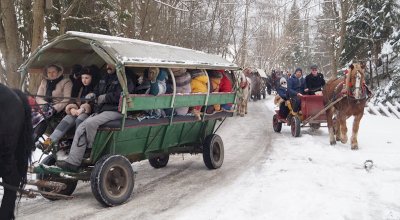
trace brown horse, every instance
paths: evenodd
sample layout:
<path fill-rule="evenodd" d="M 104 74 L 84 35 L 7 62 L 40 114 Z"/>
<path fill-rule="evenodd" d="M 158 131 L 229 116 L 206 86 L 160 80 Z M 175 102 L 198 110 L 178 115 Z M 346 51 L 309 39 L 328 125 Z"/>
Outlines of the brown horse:
<path fill-rule="evenodd" d="M 354 117 L 351 140 L 351 150 L 357 150 L 358 148 L 357 134 L 358 136 L 359 125 L 364 113 L 364 108 L 370 94 L 371 94 L 365 84 L 365 66 L 361 64 L 356 63 L 351 65 L 346 77 L 329 80 L 326 84 L 323 93 L 324 104 L 327 105 L 344 96 L 343 98 L 326 111 L 327 121 L 330 139 L 330 144 L 333 145 L 337 143 L 335 142 L 340 140 L 344 144 L 348 142 L 347 132 L 346 119 L 353 115 Z M 333 115 L 336 115 L 336 121 L 334 125 Z M 336 134 L 336 140 L 334 139 Z"/>

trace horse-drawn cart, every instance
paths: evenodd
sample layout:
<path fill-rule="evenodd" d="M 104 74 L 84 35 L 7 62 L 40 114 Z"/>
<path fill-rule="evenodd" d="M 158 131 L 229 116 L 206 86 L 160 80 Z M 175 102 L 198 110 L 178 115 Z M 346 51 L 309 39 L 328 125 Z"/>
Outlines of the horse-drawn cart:
<path fill-rule="evenodd" d="M 53 188 L 39 187 L 40 190 L 65 195 L 71 195 L 74 191 L 78 180 L 90 181 L 92 191 L 96 199 L 105 206 L 114 206 L 126 202 L 131 196 L 134 185 L 134 174 L 131 164 L 136 161 L 148 159 L 151 166 L 155 168 L 161 168 L 167 165 L 170 154 L 181 153 L 202 153 L 204 162 L 207 168 L 214 169 L 221 167 L 224 159 L 224 146 L 221 137 L 215 133 L 219 126 L 226 117 L 234 116 L 232 112 L 223 111 L 212 114 L 203 114 L 199 121 L 193 115 L 179 116 L 172 116 L 161 118 L 139 119 L 130 117 L 130 113 L 156 109 L 169 109 L 173 111 L 180 107 L 205 106 L 220 104 L 235 103 L 236 92 L 210 93 L 210 83 L 208 83 L 208 92 L 195 94 L 188 93 L 180 94 L 176 92 L 176 84 L 174 74 L 171 69 L 176 68 L 210 70 L 228 70 L 236 81 L 234 71 L 239 69 L 237 66 L 217 56 L 183 48 L 149 42 L 109 36 L 76 32 L 68 32 L 38 49 L 20 68 L 23 75 L 34 74 L 41 71 L 47 64 L 60 63 L 67 69 L 77 63 L 104 67 L 107 62 L 116 65 L 116 73 L 123 90 L 120 97 L 119 110 L 124 116 L 122 120 L 111 121 L 103 125 L 98 129 L 93 146 L 87 153 L 78 172 L 69 172 L 53 165 L 63 152 L 68 153 L 68 146 L 55 145 L 48 156 L 39 164 L 31 168 L 40 180 L 60 183 L 62 187 Z M 172 82 L 173 92 L 169 94 L 158 95 L 128 94 L 126 70 L 138 71 L 150 67 L 166 68 Z M 43 194 L 48 199 L 58 199 L 47 194 Z"/>
<path fill-rule="evenodd" d="M 323 96 L 319 95 L 302 95 L 301 98 L 301 110 L 297 113 L 293 112 L 290 101 L 286 101 L 289 109 L 289 114 L 287 118 L 282 117 L 279 113 L 279 110 L 276 110 L 276 114 L 273 117 L 273 128 L 275 132 L 280 132 L 284 123 L 291 127 L 291 132 L 292 136 L 296 137 L 300 136 L 300 131 L 302 127 L 308 126 L 315 129 L 319 128 L 321 123 L 326 123 L 327 121 L 325 111 L 327 108 L 324 104 L 323 100 Z"/>

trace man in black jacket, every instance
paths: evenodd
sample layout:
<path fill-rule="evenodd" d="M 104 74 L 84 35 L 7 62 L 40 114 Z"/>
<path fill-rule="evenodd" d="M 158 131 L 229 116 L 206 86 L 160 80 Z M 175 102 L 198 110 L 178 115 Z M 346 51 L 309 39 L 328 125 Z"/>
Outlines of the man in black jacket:
<path fill-rule="evenodd" d="M 315 65 L 314 63 L 312 66 L 311 64 L 311 73 L 306 76 L 305 79 L 306 89 L 305 87 L 305 92 L 310 95 L 315 95 L 316 92 L 321 91 L 322 91 L 323 86 L 325 85 L 325 81 L 324 76 L 320 73 L 318 72 L 316 63 Z"/>
<path fill-rule="evenodd" d="M 111 64 L 107 64 L 107 73 L 99 82 L 94 91 L 95 91 L 97 101 L 95 107 L 95 113 L 93 114 L 83 122 L 76 129 L 72 145 L 67 159 L 63 161 L 57 161 L 56 165 L 61 168 L 71 171 L 78 171 L 78 169 L 81 164 L 86 148 L 91 148 L 94 141 L 97 130 L 99 126 L 113 120 L 121 119 L 123 116 L 118 110 L 119 101 L 122 90 L 115 70 L 115 66 Z M 130 92 L 133 85 L 132 82 L 128 79 L 128 89 Z"/>

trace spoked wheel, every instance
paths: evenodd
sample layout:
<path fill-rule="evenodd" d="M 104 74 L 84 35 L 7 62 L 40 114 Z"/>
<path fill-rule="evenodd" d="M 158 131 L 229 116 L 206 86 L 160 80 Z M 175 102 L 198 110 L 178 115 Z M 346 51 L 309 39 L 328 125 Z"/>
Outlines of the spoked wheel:
<path fill-rule="evenodd" d="M 127 201 L 130 197 L 132 193 L 134 186 L 134 173 L 129 160 L 123 156 L 119 155 L 105 155 L 98 161 L 97 161 L 91 174 L 91 186 L 92 192 L 97 200 L 102 204 L 106 206 L 114 206 L 119 205 Z"/>
<path fill-rule="evenodd" d="M 153 157 L 148 159 L 151 166 L 155 168 L 160 168 L 164 167 L 168 164 L 169 158 L 169 154 L 162 154 L 164 155 Z"/>
<path fill-rule="evenodd" d="M 38 190 L 46 192 L 50 192 L 64 195 L 68 195 L 68 196 L 72 194 L 76 188 L 78 180 L 67 179 L 53 174 L 38 174 L 38 179 L 46 181 L 51 181 L 58 182 L 66 184 L 66 188 L 62 190 L 58 191 L 51 190 L 47 188 L 38 187 Z M 55 165 L 56 160 L 53 155 L 47 155 L 49 156 L 45 157 L 41 163 L 42 164 L 47 166 L 51 166 Z M 43 197 L 50 200 L 58 200 L 58 198 L 56 197 L 51 196 L 47 194 L 42 194 Z"/>
<path fill-rule="evenodd" d="M 295 117 L 292 117 L 291 122 L 291 130 L 292 136 L 297 137 L 301 136 L 300 135 L 300 120 L 297 116 L 293 116 Z"/>
<path fill-rule="evenodd" d="M 278 116 L 276 113 L 273 117 L 273 128 L 275 132 L 280 132 L 282 128 L 282 122 L 279 122 L 278 117 Z"/>
<path fill-rule="evenodd" d="M 216 169 L 222 166 L 224 158 L 224 148 L 222 140 L 220 136 L 216 134 L 212 134 L 208 136 L 207 136 L 204 143 L 203 148 L 203 160 L 208 169 Z"/>

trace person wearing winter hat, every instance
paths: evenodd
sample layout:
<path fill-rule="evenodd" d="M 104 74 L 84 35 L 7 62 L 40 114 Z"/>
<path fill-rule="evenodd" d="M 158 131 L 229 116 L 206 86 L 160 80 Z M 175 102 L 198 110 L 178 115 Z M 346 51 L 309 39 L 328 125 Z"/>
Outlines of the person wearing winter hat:
<path fill-rule="evenodd" d="M 292 106 L 294 112 L 298 112 L 300 110 L 301 102 L 300 97 L 305 94 L 305 81 L 303 77 L 302 70 L 301 68 L 297 68 L 295 72 L 292 76 L 288 81 L 288 91 Z"/>
<path fill-rule="evenodd" d="M 322 91 L 323 86 L 325 85 L 325 81 L 324 76 L 320 73 L 318 72 L 316 63 L 310 66 L 311 70 L 311 73 L 306 76 L 305 79 L 306 86 L 305 91 L 306 92 L 310 95 L 315 95 L 317 91 Z"/>
<path fill-rule="evenodd" d="M 80 89 L 83 85 L 81 79 L 81 72 L 83 68 L 83 66 L 79 64 L 76 64 L 71 67 L 70 77 L 69 75 L 69 77 L 72 83 L 72 86 L 71 97 L 75 97 L 74 98 L 78 97 L 78 94 Z"/>
<path fill-rule="evenodd" d="M 94 76 L 100 74 L 96 71 L 99 70 L 93 66 L 82 68 L 80 76 L 81 80 L 83 86 L 79 89 L 78 94 L 78 98 L 71 103 L 66 106 L 65 111 L 67 115 L 60 122 L 53 132 L 43 143 L 43 148 L 48 150 L 51 145 L 58 142 L 71 128 L 75 126 L 76 128 L 91 114 L 93 105 L 93 101 L 96 96 L 93 92 L 94 88 Z"/>
<path fill-rule="evenodd" d="M 68 103 L 70 99 L 72 87 L 72 82 L 68 79 L 64 79 L 63 74 L 63 69 L 60 65 L 54 64 L 49 64 L 44 70 L 44 78 L 41 82 L 35 100 L 38 105 L 41 106 L 41 110 L 39 112 L 35 112 L 32 114 L 42 114 L 48 119 L 52 117 L 56 114 L 61 112 L 65 108 Z M 34 128 L 34 142 L 36 142 L 45 132 L 47 128 L 47 120 L 41 120 Z"/>
<path fill-rule="evenodd" d="M 279 104 L 279 116 L 283 118 L 286 118 L 289 112 L 289 110 L 287 106 L 286 105 L 286 100 L 288 100 L 287 83 L 286 79 L 283 77 L 281 77 L 279 87 L 277 88 L 277 92 L 279 96 L 282 101 L 278 102 Z"/>
<path fill-rule="evenodd" d="M 121 119 L 123 116 L 118 110 L 119 101 L 122 91 L 123 91 L 116 72 L 116 68 L 114 64 L 107 64 L 106 67 L 107 74 L 102 77 L 94 89 L 96 96 L 95 100 L 96 100 L 93 110 L 94 113 L 79 125 L 76 129 L 69 155 L 65 160 L 58 160 L 55 165 L 65 170 L 74 172 L 78 171 L 87 148 L 91 148 L 93 144 L 98 128 L 102 125 L 113 120 Z M 129 77 L 127 80 L 128 91 L 133 91 L 133 84 Z"/>

